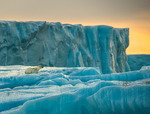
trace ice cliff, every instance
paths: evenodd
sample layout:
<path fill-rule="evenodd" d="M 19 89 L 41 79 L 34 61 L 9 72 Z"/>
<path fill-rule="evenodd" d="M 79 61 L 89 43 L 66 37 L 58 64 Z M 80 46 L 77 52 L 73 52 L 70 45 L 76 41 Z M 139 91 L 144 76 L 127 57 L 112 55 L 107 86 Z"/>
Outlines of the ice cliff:
<path fill-rule="evenodd" d="M 100 72 L 105 74 L 115 72 L 123 72 L 131 70 L 128 65 L 125 51 L 129 44 L 129 29 L 127 28 L 122 29 L 116 28 L 109 26 L 86 26 L 78 25 L 62 24 L 58 22 L 57 23 L 41 22 L 26 22 L 4 21 L 0 21 L 0 65 L 38 65 L 40 64 L 45 66 L 58 67 L 100 67 Z"/>
<path fill-rule="evenodd" d="M 124 29 L 114 28 L 110 26 L 86 26 L 44 22 L 30 22 L 0 21 L 0 66 L 0 91 L 0 113 L 3 114 L 146 114 L 150 113 L 150 73 L 149 58 L 144 55 L 133 56 L 129 54 L 128 59 L 129 65 L 128 65 L 125 51 L 129 44 L 129 29 L 125 28 Z M 36 66 L 37 65 L 42 65 L 45 67 L 40 70 L 38 74 L 25 74 L 25 69 L 32 66 Z M 137 71 L 130 71 L 129 64 L 131 69 Z M 131 72 L 124 72 L 129 71 Z"/>
<path fill-rule="evenodd" d="M 0 113 L 3 114 L 149 114 L 150 112 L 150 67 L 143 67 L 140 71 L 135 71 L 122 73 L 102 74 L 99 72 L 99 68 L 90 68 L 82 67 L 66 68 L 46 67 L 40 70 L 39 74 L 24 74 L 25 69 L 30 66 L 0 66 Z"/>
<path fill-rule="evenodd" d="M 130 55 L 126 56 L 128 57 L 128 63 L 130 67 L 130 68 L 132 71 L 141 69 L 143 65 L 144 66 L 150 66 L 150 55 L 146 54 L 143 54 L 139 55 Z"/>

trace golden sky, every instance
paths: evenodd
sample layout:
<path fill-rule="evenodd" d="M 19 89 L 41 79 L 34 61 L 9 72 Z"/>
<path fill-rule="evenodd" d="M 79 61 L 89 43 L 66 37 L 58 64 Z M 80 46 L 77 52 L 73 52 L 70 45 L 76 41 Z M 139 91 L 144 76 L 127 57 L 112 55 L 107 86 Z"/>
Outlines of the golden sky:
<path fill-rule="evenodd" d="M 91 25 L 109 25 L 115 27 L 126 28 L 126 27 L 130 29 L 130 34 L 129 36 L 130 40 L 130 44 L 127 50 L 127 54 L 150 54 L 150 0 L 0 0 L 0 20 L 5 20 L 26 21 L 40 21 L 57 22 L 74 24 Z"/>

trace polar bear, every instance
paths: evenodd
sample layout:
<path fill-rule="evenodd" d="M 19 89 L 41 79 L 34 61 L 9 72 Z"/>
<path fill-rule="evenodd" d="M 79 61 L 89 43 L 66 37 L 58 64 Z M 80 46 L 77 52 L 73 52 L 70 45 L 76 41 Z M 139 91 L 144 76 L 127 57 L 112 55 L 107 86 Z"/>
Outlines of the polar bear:
<path fill-rule="evenodd" d="M 40 65 L 34 68 L 28 68 L 25 70 L 25 74 L 27 74 L 38 73 L 38 71 L 42 68 L 44 67 L 41 65 Z"/>
<path fill-rule="evenodd" d="M 122 86 L 128 86 L 130 82 L 131 84 L 131 81 L 130 81 L 122 81 Z"/>

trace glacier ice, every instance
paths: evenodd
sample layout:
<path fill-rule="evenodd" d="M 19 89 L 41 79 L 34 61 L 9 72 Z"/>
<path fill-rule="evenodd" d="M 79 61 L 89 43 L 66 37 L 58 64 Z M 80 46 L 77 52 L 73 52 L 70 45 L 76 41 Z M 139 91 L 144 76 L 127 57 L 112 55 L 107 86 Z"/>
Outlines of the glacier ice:
<path fill-rule="evenodd" d="M 130 68 L 133 72 L 135 70 L 139 70 L 143 67 L 141 66 L 150 66 L 150 55 L 148 54 L 139 54 L 137 55 L 129 55 L 127 56 L 128 60 L 128 65 L 129 63 Z"/>
<path fill-rule="evenodd" d="M 24 74 L 24 70 L 30 66 L 15 65 L 17 66 L 0 66 L 0 113 L 5 114 L 37 114 L 49 114 L 54 114 L 58 113 L 65 114 L 95 114 L 126 113 L 133 114 L 150 113 L 150 67 L 146 66 L 141 69 L 142 70 L 121 73 L 103 74 L 99 71 L 99 67 L 72 67 L 68 68 L 64 67 L 45 67 L 40 70 L 38 74 Z"/>
<path fill-rule="evenodd" d="M 97 26 L 87 26 L 66 24 L 62 24 L 58 22 L 53 23 L 45 22 L 27 22 L 5 21 L 0 21 L 0 66 L 0 91 L 0 113 L 5 114 L 117 114 L 142 114 L 140 113 L 146 114 L 150 113 L 150 72 L 149 55 L 128 55 L 128 59 L 125 51 L 129 44 L 129 28 L 114 28 L 110 26 L 99 25 Z M 36 66 L 43 64 L 44 68 L 40 70 L 38 74 L 25 74 L 25 69 L 31 66 Z"/>
<path fill-rule="evenodd" d="M 109 73 L 121 72 L 130 71 L 129 65 L 128 65 L 125 51 L 129 44 L 129 28 L 114 28 L 110 26 L 99 25 L 97 26 L 84 26 L 80 25 L 62 24 L 58 22 L 54 23 L 46 22 L 45 21 L 41 22 L 27 22 L 5 21 L 0 21 L 0 65 L 25 65 L 34 66 L 41 65 L 53 67 L 100 67 L 100 72 L 104 74 Z"/>

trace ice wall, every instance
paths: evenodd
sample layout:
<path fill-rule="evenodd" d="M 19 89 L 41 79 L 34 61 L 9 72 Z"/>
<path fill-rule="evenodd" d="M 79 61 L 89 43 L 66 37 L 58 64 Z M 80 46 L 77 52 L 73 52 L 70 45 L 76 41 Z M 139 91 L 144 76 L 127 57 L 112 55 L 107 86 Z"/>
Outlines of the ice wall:
<path fill-rule="evenodd" d="M 128 57 L 128 63 L 132 71 L 141 69 L 143 65 L 144 66 L 150 66 L 150 55 L 146 54 L 140 54 L 142 55 L 138 54 L 140 55 L 130 55 L 126 56 Z"/>
<path fill-rule="evenodd" d="M 30 65 L 32 66 L 42 64 L 40 65 L 55 67 L 78 67 L 82 66 L 87 67 L 99 67 L 101 72 L 101 73 L 124 72 L 130 70 L 127 62 L 126 55 L 125 51 L 129 44 L 129 29 L 127 28 L 122 29 L 116 28 L 109 26 L 86 26 L 78 25 L 62 24 L 58 22 L 57 23 L 41 22 L 30 22 L 0 21 L 0 65 Z"/>

